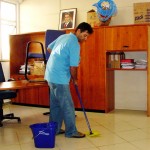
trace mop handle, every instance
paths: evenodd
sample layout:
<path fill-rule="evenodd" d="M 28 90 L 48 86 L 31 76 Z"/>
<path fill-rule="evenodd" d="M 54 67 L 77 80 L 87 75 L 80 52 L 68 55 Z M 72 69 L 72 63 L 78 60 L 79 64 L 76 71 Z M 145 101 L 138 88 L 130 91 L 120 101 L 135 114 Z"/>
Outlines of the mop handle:
<path fill-rule="evenodd" d="M 92 133 L 92 131 L 87 117 L 83 103 L 79 92 L 78 87 L 76 84 L 74 84 L 77 95 L 81 106 L 83 110 L 86 121 L 90 132 L 91 135 Z"/>

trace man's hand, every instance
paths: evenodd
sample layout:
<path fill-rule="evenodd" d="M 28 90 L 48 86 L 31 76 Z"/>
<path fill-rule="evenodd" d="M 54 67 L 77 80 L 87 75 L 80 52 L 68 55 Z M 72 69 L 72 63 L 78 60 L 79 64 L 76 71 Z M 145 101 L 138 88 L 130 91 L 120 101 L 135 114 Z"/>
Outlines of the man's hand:
<path fill-rule="evenodd" d="M 72 80 L 74 83 L 75 84 L 77 85 L 77 68 L 79 67 L 75 67 L 71 66 L 70 68 L 70 72 Z"/>

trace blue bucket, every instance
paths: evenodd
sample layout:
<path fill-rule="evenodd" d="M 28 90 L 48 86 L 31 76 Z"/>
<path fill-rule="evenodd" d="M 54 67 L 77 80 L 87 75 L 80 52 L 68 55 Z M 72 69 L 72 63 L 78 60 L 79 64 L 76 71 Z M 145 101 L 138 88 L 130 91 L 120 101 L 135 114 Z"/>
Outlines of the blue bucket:
<path fill-rule="evenodd" d="M 54 148 L 55 146 L 55 138 L 56 134 L 57 124 L 56 122 L 51 122 L 47 123 L 39 123 L 30 125 L 31 130 L 32 130 L 34 141 L 35 147 L 38 148 Z"/>

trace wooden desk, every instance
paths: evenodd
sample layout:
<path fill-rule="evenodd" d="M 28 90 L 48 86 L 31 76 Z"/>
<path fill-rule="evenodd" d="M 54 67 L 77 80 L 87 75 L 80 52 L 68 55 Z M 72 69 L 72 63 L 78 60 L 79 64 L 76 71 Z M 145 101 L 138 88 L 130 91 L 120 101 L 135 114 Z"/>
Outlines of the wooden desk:
<path fill-rule="evenodd" d="M 18 90 L 17 95 L 17 97 L 13 99 L 12 100 L 13 103 L 25 104 L 34 105 L 49 106 L 49 88 L 47 83 L 45 82 L 30 82 L 26 80 L 22 80 L 18 81 L 2 82 L 0 82 L 0 90 Z"/>
<path fill-rule="evenodd" d="M 0 90 L 12 90 L 21 89 L 25 89 L 35 87 L 47 86 L 46 87 L 49 85 L 45 82 L 30 82 L 26 80 L 18 80 L 20 81 L 16 81 L 4 82 L 0 82 Z"/>

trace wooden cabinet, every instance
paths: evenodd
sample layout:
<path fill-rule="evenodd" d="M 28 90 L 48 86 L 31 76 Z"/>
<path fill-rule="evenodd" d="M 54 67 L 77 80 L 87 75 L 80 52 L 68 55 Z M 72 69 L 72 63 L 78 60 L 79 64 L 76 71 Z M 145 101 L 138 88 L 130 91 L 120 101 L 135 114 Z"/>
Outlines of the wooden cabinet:
<path fill-rule="evenodd" d="M 143 25 L 132 25 L 128 26 L 114 26 L 106 27 L 106 31 L 105 29 L 106 35 L 104 36 L 106 36 L 105 40 L 106 50 L 121 50 L 125 51 L 132 50 L 136 51 L 141 50 L 147 50 L 148 46 L 147 42 L 148 40 L 148 30 L 147 26 Z"/>
<path fill-rule="evenodd" d="M 103 26 L 98 28 L 94 28 L 94 32 L 85 42 L 81 43 L 81 59 L 78 71 L 78 85 L 82 100 L 86 110 L 108 112 L 114 109 L 115 105 L 114 99 L 115 95 L 114 87 L 115 83 L 114 78 L 114 69 L 110 70 L 106 68 L 107 62 L 106 58 L 107 52 L 126 51 L 124 52 L 131 51 L 146 51 L 147 53 L 148 63 L 150 60 L 150 29 L 149 25 L 134 25 L 112 26 Z M 41 32 L 37 33 L 33 33 L 18 35 L 14 35 L 10 36 L 10 45 L 11 49 L 10 64 L 10 75 L 18 80 L 25 78 L 18 74 L 19 69 L 20 65 L 24 63 L 25 59 L 25 55 L 26 43 L 31 40 L 36 40 L 40 41 L 44 43 L 44 38 L 45 32 Z M 27 103 L 39 105 L 49 106 L 49 90 L 48 86 L 42 86 L 44 87 L 39 87 L 31 89 L 20 90 L 17 98 L 13 101 L 21 103 Z M 76 109 L 81 109 L 81 107 L 73 84 L 70 82 L 71 93 L 72 93 L 75 106 Z M 147 70 L 147 91 L 149 91 L 150 87 L 150 68 L 148 65 Z M 150 93 L 147 92 L 147 113 L 150 117 Z M 69 33 L 70 29 L 65 32 Z M 35 76 L 29 76 L 32 78 Z M 38 47 L 35 49 L 38 50 Z M 73 32 L 75 30 L 71 30 Z"/>
<path fill-rule="evenodd" d="M 25 64 L 26 50 L 27 43 L 30 41 L 38 41 L 44 44 L 42 45 L 45 46 L 45 32 L 33 32 L 35 33 L 30 33 L 14 35 L 10 35 L 10 77 L 15 79 L 16 80 L 25 80 L 25 76 L 18 73 L 21 65 Z M 19 89 L 16 98 L 12 100 L 15 103 L 25 104 L 34 105 L 49 106 L 49 88 L 46 83 L 46 85 L 42 85 L 41 87 L 34 87 L 23 89 Z M 42 53 L 41 46 L 36 44 L 32 44 L 30 48 L 30 50 L 31 52 Z M 29 76 L 30 79 L 41 77 L 43 77 L 44 76 L 30 75 Z"/>
<path fill-rule="evenodd" d="M 107 55 L 107 52 L 119 52 L 117 51 L 124 52 L 139 52 L 143 51 L 147 52 L 147 61 L 149 62 L 150 60 L 150 41 L 149 43 L 150 37 L 150 26 L 146 24 L 140 24 L 138 25 L 131 25 L 115 26 L 105 27 L 105 50 L 106 54 L 104 55 Z M 108 102 L 112 102 L 113 104 L 111 105 L 115 105 L 113 101 L 114 101 L 114 94 L 115 96 L 114 87 L 115 82 L 114 80 L 114 76 L 115 68 L 111 69 L 106 69 L 106 101 Z M 148 64 L 147 69 L 140 70 L 145 71 L 147 71 L 147 116 L 150 116 L 150 95 L 148 91 L 149 91 L 150 87 L 150 70 L 149 63 Z M 135 70 L 139 70 L 137 69 L 132 69 L 132 71 Z M 127 69 L 130 70 L 131 72 L 131 69 Z"/>
<path fill-rule="evenodd" d="M 104 39 L 104 28 L 96 28 L 95 27 L 94 32 L 91 36 L 89 36 L 88 40 L 81 44 L 81 59 L 79 71 L 79 87 L 81 92 L 81 96 L 85 105 L 85 108 L 91 110 L 101 110 L 106 111 L 105 104 L 105 62 Z"/>
<path fill-rule="evenodd" d="M 80 53 L 81 58 L 78 71 L 78 82 L 79 92 L 80 92 L 83 103 L 86 110 L 97 111 L 108 112 L 114 109 L 114 105 L 110 102 L 106 102 L 106 61 L 104 41 L 105 40 L 104 35 L 105 37 L 105 30 L 104 26 L 99 28 L 94 28 L 94 33 L 88 37 L 87 41 L 84 42 L 80 44 L 81 48 L 81 52 Z M 77 108 L 81 108 L 77 95 L 73 86 L 73 84 L 71 84 L 71 89 L 76 109 Z"/>

